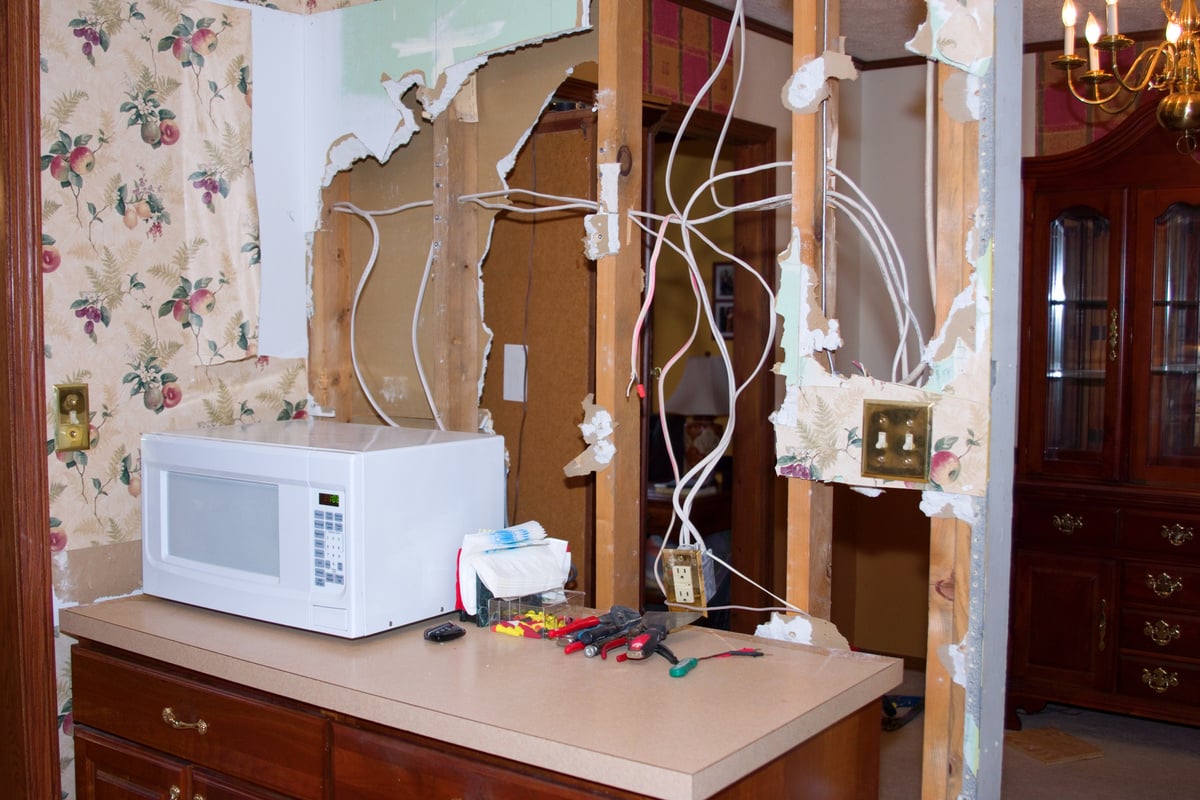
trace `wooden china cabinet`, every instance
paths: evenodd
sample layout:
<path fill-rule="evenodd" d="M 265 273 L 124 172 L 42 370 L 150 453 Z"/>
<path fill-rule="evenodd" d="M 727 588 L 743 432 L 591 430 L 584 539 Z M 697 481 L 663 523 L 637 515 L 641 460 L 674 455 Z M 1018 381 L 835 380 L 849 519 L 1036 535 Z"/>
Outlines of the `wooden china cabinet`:
<path fill-rule="evenodd" d="M 1038 710 L 1050 701 L 1200 725 L 1200 160 L 1176 150 L 1177 135 L 1157 126 L 1152 99 L 1115 130 L 1089 147 L 1065 154 L 1025 159 L 1021 377 L 1017 471 L 1014 493 L 1014 544 L 1008 702 L 1010 724 L 1018 725 L 1015 709 Z"/>

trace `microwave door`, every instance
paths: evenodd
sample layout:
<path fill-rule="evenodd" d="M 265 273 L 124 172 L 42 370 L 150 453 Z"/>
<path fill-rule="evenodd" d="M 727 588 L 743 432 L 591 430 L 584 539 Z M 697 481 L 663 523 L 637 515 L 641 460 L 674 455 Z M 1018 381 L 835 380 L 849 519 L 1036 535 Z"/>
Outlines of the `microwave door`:
<path fill-rule="evenodd" d="M 167 473 L 167 492 L 165 556 L 170 560 L 178 560 L 198 566 L 232 570 L 278 581 L 280 577 L 280 493 L 283 486 L 266 482 L 174 472 Z"/>

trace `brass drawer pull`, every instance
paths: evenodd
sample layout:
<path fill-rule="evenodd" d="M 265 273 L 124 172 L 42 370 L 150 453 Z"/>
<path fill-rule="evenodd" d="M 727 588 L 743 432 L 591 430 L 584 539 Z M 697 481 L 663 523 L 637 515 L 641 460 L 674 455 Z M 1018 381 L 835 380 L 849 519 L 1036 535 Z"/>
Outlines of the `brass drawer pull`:
<path fill-rule="evenodd" d="M 1051 520 L 1054 527 L 1059 531 L 1065 535 L 1071 535 L 1077 530 L 1083 527 L 1083 521 L 1082 517 L 1076 517 L 1069 513 L 1059 515 L 1054 515 Z"/>
<path fill-rule="evenodd" d="M 1183 586 L 1181 580 L 1164 572 L 1156 576 L 1148 573 L 1144 584 L 1158 596 L 1164 598 L 1170 597 L 1174 593 L 1182 590 Z"/>
<path fill-rule="evenodd" d="M 1193 538 L 1193 529 L 1190 527 L 1186 527 L 1179 523 L 1177 523 L 1171 526 L 1163 525 L 1161 531 L 1161 536 L 1174 546 L 1180 546 L 1189 541 Z"/>
<path fill-rule="evenodd" d="M 1160 666 L 1152 671 L 1143 667 L 1142 676 L 1142 682 L 1147 684 L 1153 691 L 1159 694 L 1165 693 L 1169 689 L 1179 686 L 1178 674 L 1174 672 L 1169 673 Z"/>
<path fill-rule="evenodd" d="M 162 712 L 162 718 L 166 724 L 177 730 L 190 729 L 196 730 L 199 735 L 204 735 L 208 729 L 208 723 L 202 719 L 192 723 L 184 722 L 177 717 L 171 707 L 165 707 Z"/>
<path fill-rule="evenodd" d="M 1179 639 L 1181 635 L 1179 625 L 1172 625 L 1161 619 L 1154 623 L 1147 621 L 1144 626 L 1143 633 L 1155 643 L 1161 646 L 1167 646 L 1171 641 Z"/>
<path fill-rule="evenodd" d="M 169 789 L 169 796 L 170 800 L 178 800 L 181 796 L 181 791 L 178 786 L 172 785 Z"/>

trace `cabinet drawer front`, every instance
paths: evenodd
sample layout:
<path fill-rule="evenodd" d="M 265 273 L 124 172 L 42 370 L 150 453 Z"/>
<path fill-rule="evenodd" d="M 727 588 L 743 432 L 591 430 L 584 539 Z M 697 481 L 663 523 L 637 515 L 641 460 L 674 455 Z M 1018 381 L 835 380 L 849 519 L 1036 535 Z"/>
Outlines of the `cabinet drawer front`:
<path fill-rule="evenodd" d="M 1136 656 L 1121 657 L 1119 669 L 1118 688 L 1119 694 L 1165 705 L 1177 705 L 1200 706 L 1200 665 L 1193 662 L 1180 662 L 1165 658 L 1160 659 Z"/>
<path fill-rule="evenodd" d="M 1200 617 L 1157 610 L 1124 609 L 1121 616 L 1120 642 L 1122 649 L 1138 651 L 1154 656 L 1161 655 L 1171 657 L 1200 658 Z"/>
<path fill-rule="evenodd" d="M 1158 512 L 1129 511 L 1124 513 L 1121 522 L 1120 542 L 1122 546 L 1145 552 L 1187 559 L 1200 558 L 1200 516 L 1172 513 L 1168 511 Z"/>
<path fill-rule="evenodd" d="M 490 800 L 581 800 L 585 798 L 627 798 L 642 797 L 613 788 L 591 785 L 569 776 L 508 762 L 507 767 L 497 764 L 492 756 L 425 740 L 385 735 L 339 724 L 333 724 L 333 797 L 337 800 L 396 800 L 402 798 L 486 798 Z"/>
<path fill-rule="evenodd" d="M 1123 566 L 1121 595 L 1124 601 L 1150 605 L 1167 610 L 1200 610 L 1200 568 L 1180 568 L 1168 562 L 1128 562 Z"/>
<path fill-rule="evenodd" d="M 1017 504 L 1015 535 L 1023 540 L 1098 546 L 1109 546 L 1116 540 L 1117 514 L 1113 509 L 1065 502 L 1041 501 Z"/>
<path fill-rule="evenodd" d="M 326 744 L 325 721 L 321 717 L 178 677 L 143 664 L 129 662 L 77 646 L 73 648 L 72 663 L 75 721 L 239 779 L 303 799 L 323 797 Z"/>
<path fill-rule="evenodd" d="M 169 800 L 173 795 L 179 797 L 186 788 L 186 765 L 181 762 L 78 725 L 74 732 L 75 752 L 75 773 L 78 796 L 83 799 L 118 797 L 151 800 Z"/>

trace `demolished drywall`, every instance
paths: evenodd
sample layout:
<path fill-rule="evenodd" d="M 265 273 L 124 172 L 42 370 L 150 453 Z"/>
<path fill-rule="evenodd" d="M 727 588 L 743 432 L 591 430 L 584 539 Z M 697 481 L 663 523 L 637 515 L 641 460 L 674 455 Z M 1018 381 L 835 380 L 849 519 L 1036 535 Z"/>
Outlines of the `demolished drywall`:
<path fill-rule="evenodd" d="M 780 257 L 779 313 L 783 318 L 782 332 L 783 361 L 774 369 L 786 379 L 784 400 L 772 417 L 776 432 L 776 468 L 779 475 L 865 487 L 918 489 L 934 496 L 981 496 L 987 492 L 990 367 L 989 355 L 991 258 L 990 245 L 976 232 L 985 220 L 981 209 L 970 217 L 963 259 L 975 269 L 966 287 L 952 300 L 944 324 L 922 347 L 923 384 L 915 386 L 875 379 L 867 374 L 846 376 L 832 372 L 832 362 L 821 354 L 842 347 L 837 319 L 826 319 L 819 305 L 818 252 L 802 252 L 806 239 L 795 229 L 788 249 Z M 930 52 L 946 59 L 956 56 L 961 73 L 942 102 L 953 109 L 952 117 L 965 122 L 979 119 L 980 81 L 972 70 L 986 70 L 990 63 L 991 4 L 985 0 L 950 9 L 940 0 L 931 0 L 929 17 L 916 38 L 929 43 Z M 931 407 L 931 426 L 928 480 L 922 481 L 890 480 L 863 476 L 863 402 L 917 403 Z M 813 112 L 824 101 L 827 66 L 815 72 L 811 63 L 802 66 L 785 88 L 785 104 L 801 112 Z M 950 502 L 937 507 L 957 515 L 962 506 Z M 808 247 L 816 251 L 815 238 Z"/>
<path fill-rule="evenodd" d="M 419 130 L 416 116 L 403 99 L 412 89 L 426 119 L 442 113 L 464 83 L 492 56 L 590 28 L 588 0 L 382 0 L 329 12 L 304 16 L 255 7 L 253 45 L 257 88 L 254 121 L 255 169 L 261 177 L 259 195 L 263 295 L 274 298 L 260 318 L 260 354 L 297 357 L 308 355 L 306 329 L 309 306 L 305 274 L 311 234 L 319 225 L 320 189 L 340 170 L 369 156 L 384 161 Z"/>

